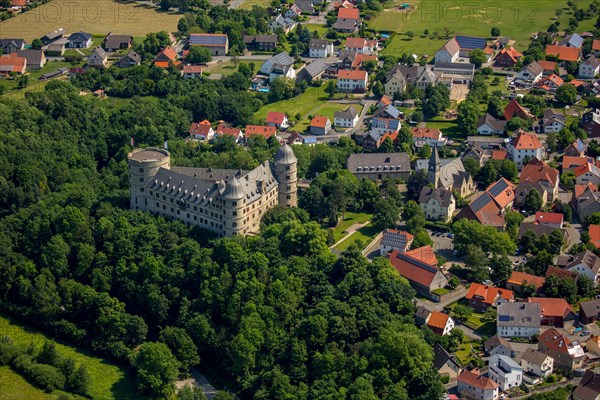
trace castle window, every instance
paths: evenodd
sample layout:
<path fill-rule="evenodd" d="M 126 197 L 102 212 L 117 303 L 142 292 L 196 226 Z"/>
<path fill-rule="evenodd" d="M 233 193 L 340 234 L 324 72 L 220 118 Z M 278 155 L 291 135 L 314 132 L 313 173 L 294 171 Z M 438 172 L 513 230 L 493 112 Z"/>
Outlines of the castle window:
<path fill-rule="evenodd" d="M 136 196 L 135 201 L 136 205 L 138 203 L 138 199 Z"/>
<path fill-rule="evenodd" d="M 188 212 L 186 215 L 187 218 L 190 218 L 190 214 Z"/>
<path fill-rule="evenodd" d="M 156 206 L 157 207 L 158 207 L 159 209 L 160 205 L 157 201 Z"/>
<path fill-rule="evenodd" d="M 286 175 L 286 180 L 289 180 L 290 179 L 290 175 Z"/>
<path fill-rule="evenodd" d="M 291 198 L 291 196 L 289 195 L 287 195 L 287 200 L 290 200 Z"/>
<path fill-rule="evenodd" d="M 235 222 L 233 222 L 232 226 L 235 227 L 237 227 L 237 223 Z"/>
<path fill-rule="evenodd" d="M 163 200 L 166 200 L 166 196 L 164 194 L 163 196 Z"/>
<path fill-rule="evenodd" d="M 288 171 L 292 168 L 289 166 L 290 165 L 286 166 L 286 171 Z"/>
<path fill-rule="evenodd" d="M 170 210 L 172 214 L 174 211 L 174 210 L 171 206 Z"/>
<path fill-rule="evenodd" d="M 142 176 L 140 179 L 139 177 L 140 182 L 144 182 L 144 178 Z"/>
<path fill-rule="evenodd" d="M 152 196 L 153 195 L 153 191 L 150 191 L 150 195 Z"/>
<path fill-rule="evenodd" d="M 166 210 L 166 206 L 164 204 L 163 206 L 163 210 Z"/>
<path fill-rule="evenodd" d="M 140 192 L 144 192 L 144 188 L 140 188 Z"/>
<path fill-rule="evenodd" d="M 233 216 L 237 216 L 237 211 L 233 211 Z"/>
<path fill-rule="evenodd" d="M 197 211 L 197 206 L 195 206 L 193 207 L 194 211 Z"/>
<path fill-rule="evenodd" d="M 291 186 L 289 184 L 287 187 L 287 190 L 291 190 Z"/>
<path fill-rule="evenodd" d="M 144 202 L 147 207 L 147 199 L 144 199 Z"/>
<path fill-rule="evenodd" d="M 144 172 L 144 169 L 143 168 L 139 168 L 139 172 L 142 173 Z"/>
<path fill-rule="evenodd" d="M 195 222 L 197 220 L 197 216 L 194 215 L 193 218 Z"/>
<path fill-rule="evenodd" d="M 237 201 L 233 201 L 232 204 L 233 206 L 237 206 Z"/>

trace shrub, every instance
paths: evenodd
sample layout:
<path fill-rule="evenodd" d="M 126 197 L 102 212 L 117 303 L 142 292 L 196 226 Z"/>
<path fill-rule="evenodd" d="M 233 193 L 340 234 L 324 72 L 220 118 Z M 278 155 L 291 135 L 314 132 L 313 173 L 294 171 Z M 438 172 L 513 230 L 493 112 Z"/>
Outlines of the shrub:
<path fill-rule="evenodd" d="M 11 342 L 12 341 L 7 336 L 0 341 L 0 365 L 8 365 L 18 356 L 23 352 Z"/>
<path fill-rule="evenodd" d="M 56 389 L 63 389 L 65 385 L 65 378 L 63 374 L 56 368 L 52 366 L 43 364 L 32 364 L 27 374 L 32 381 L 37 385 L 43 388 L 48 391 Z"/>

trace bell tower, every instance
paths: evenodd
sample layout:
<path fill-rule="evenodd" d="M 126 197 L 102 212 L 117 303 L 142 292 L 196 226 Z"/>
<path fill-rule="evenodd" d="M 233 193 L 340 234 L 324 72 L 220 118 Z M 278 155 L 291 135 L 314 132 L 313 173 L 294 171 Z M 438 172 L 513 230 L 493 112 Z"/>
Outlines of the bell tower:
<path fill-rule="evenodd" d="M 428 179 L 429 183 L 433 184 L 434 188 L 438 188 L 438 184 L 440 176 L 441 164 L 437 148 L 438 145 L 434 146 L 429 160 L 428 167 Z"/>

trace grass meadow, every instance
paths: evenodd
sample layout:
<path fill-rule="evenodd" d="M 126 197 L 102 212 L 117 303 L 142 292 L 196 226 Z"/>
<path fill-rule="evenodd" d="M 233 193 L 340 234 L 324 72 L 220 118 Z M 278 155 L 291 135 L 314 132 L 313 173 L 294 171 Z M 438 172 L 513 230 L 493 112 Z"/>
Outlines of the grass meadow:
<path fill-rule="evenodd" d="M 57 351 L 60 356 L 74 358 L 77 364 L 84 364 L 90 375 L 90 395 L 91 399 L 106 400 L 116 399 L 121 400 L 142 399 L 135 390 L 135 385 L 131 376 L 121 367 L 115 364 L 74 346 L 56 342 Z M 44 393 L 29 384 L 22 378 L 7 367 L 1 367 L 0 372 L 0 399 L 38 399 L 42 400 L 56 398 L 51 396 L 46 397 L 34 395 L 39 392 Z M 40 349 L 45 340 L 51 339 L 29 327 L 22 324 L 10 317 L 0 314 L 0 337 L 9 336 L 15 344 L 27 346 L 32 342 Z M 32 395 L 24 395 L 29 392 Z"/>
<path fill-rule="evenodd" d="M 148 33 L 163 30 L 175 33 L 181 14 L 171 12 L 161 12 L 157 8 L 133 2 L 118 2 L 111 0 L 78 1 L 64 0 L 54 0 L 45 4 L 9 19 L 0 23 L 0 37 L 24 38 L 29 44 L 33 39 L 41 37 L 47 33 L 62 27 L 69 33 L 81 31 L 97 34 L 106 34 L 110 32 L 121 34 L 129 34 L 135 37 L 144 36 Z"/>

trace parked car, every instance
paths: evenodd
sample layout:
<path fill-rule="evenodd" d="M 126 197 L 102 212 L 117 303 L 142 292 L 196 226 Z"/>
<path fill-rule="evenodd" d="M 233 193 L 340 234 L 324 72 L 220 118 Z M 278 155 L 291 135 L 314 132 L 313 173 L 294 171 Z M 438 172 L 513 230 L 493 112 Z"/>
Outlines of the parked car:
<path fill-rule="evenodd" d="M 582 332 L 581 332 L 579 336 L 581 337 L 586 336 L 591 334 L 591 332 L 587 330 L 586 330 Z"/>

